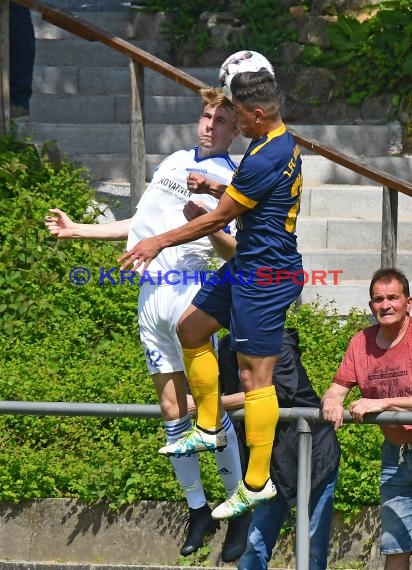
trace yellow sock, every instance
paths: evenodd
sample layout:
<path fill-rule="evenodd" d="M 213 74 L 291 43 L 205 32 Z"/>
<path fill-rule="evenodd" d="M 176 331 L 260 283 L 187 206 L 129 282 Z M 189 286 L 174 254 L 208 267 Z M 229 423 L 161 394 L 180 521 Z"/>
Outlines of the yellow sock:
<path fill-rule="evenodd" d="M 246 441 L 250 451 L 250 455 L 245 480 L 248 486 L 255 488 L 261 488 L 270 477 L 270 463 L 275 430 L 279 417 L 279 408 L 275 388 L 272 384 L 272 386 L 258 389 L 245 393 L 245 402 L 244 406 L 245 416 Z"/>
<path fill-rule="evenodd" d="M 197 423 L 199 427 L 209 430 L 218 430 L 221 426 L 221 422 L 219 408 L 219 400 L 218 367 L 216 355 L 210 341 L 204 345 L 198 348 L 192 349 L 183 348 L 183 352 L 184 362 L 189 384 L 192 394 L 197 406 Z"/>

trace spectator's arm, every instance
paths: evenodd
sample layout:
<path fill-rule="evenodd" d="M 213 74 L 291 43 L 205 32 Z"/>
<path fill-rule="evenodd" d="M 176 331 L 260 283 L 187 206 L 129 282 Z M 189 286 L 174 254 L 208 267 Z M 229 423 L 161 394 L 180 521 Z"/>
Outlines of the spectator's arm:
<path fill-rule="evenodd" d="M 324 419 L 330 421 L 334 424 L 334 428 L 337 429 L 343 425 L 343 403 L 349 391 L 349 389 L 334 382 L 325 393 L 322 399 L 322 413 Z"/>

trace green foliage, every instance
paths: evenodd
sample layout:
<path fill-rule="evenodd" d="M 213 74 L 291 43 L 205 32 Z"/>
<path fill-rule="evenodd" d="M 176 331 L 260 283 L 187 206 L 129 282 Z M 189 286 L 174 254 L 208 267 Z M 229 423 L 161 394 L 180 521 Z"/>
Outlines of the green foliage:
<path fill-rule="evenodd" d="M 147 371 L 139 341 L 136 319 L 137 288 L 130 286 L 99 285 L 99 269 L 115 266 L 122 244 L 90 241 L 57 241 L 50 237 L 42 222 L 50 207 L 60 207 L 78 221 L 92 221 L 97 212 L 85 213 L 93 193 L 82 170 L 66 163 L 54 165 L 31 145 L 23 145 L 10 138 L 0 138 L 0 284 L 2 289 L 0 343 L 0 393 L 3 400 L 127 403 L 157 403 L 157 398 Z M 164 440 L 161 419 L 0 415 L 0 500 L 18 501 L 49 497 L 73 497 L 92 502 L 104 500 L 114 509 L 143 499 L 162 500 L 184 500 L 172 471 L 171 464 L 156 452 Z M 316 304 L 303 306 L 289 312 L 288 325 L 299 329 L 304 363 L 319 395 L 327 388 L 338 366 L 350 337 L 368 321 L 365 315 L 354 312 L 344 322 L 331 309 Z M 341 477 L 337 494 L 337 507 L 346 512 L 377 501 L 380 432 L 376 426 L 345 426 L 339 433 L 343 451 Z M 220 501 L 225 496 L 212 454 L 202 454 L 200 458 L 205 490 L 209 501 Z M 93 279 L 83 287 L 70 284 L 68 273 L 72 266 L 88 267 Z"/>
<path fill-rule="evenodd" d="M 205 545 L 200 547 L 197 551 L 186 557 L 180 556 L 177 562 L 177 566 L 198 567 L 206 567 L 211 566 L 211 560 L 208 558 L 211 552 L 211 548 L 207 545 Z"/>
<path fill-rule="evenodd" d="M 114 267 L 123 244 L 91 241 L 57 241 L 49 236 L 42 222 L 50 207 L 59 207 L 77 221 L 92 222 L 98 212 L 90 208 L 92 192 L 83 170 L 66 163 L 55 165 L 33 147 L 8 137 L 0 139 L 0 283 L 2 290 L 0 313 L 2 324 L 0 332 L 0 393 L 3 400 L 127 403 L 158 403 L 139 342 L 136 318 L 137 289 L 131 285 L 99 285 L 99 269 Z M 156 453 L 164 438 L 161 420 L 153 419 L 11 416 L 0 416 L 0 444 L 2 459 L 0 478 L 0 500 L 18 501 L 46 497 L 76 497 L 87 501 L 106 500 L 114 508 L 143 499 L 166 500 L 182 500 L 183 496 L 172 472 L 171 464 Z M 212 473 L 206 488 L 212 500 L 222 496 L 222 486 L 212 458 L 204 458 L 204 469 Z M 68 277 L 70 269 L 75 266 L 87 267 L 93 276 L 84 287 L 71 284 Z"/>
<path fill-rule="evenodd" d="M 336 23 L 330 25 L 328 29 L 331 48 L 322 50 L 316 46 L 306 45 L 301 56 L 301 61 L 307 65 L 315 65 L 331 69 L 335 72 L 336 80 L 335 96 L 346 98 L 350 103 L 359 103 L 369 97 L 389 93 L 398 97 L 410 93 L 410 80 L 412 73 L 412 54 L 410 48 L 412 41 L 412 5 L 409 0 L 384 0 L 374 15 L 362 22 L 352 17 L 339 15 Z"/>
<path fill-rule="evenodd" d="M 329 386 L 332 379 L 343 357 L 350 339 L 355 333 L 369 324 L 369 317 L 363 312 L 352 310 L 348 317 L 343 319 L 338 314 L 332 303 L 323 307 L 319 302 L 311 304 L 304 304 L 297 309 L 290 310 L 288 314 L 287 325 L 295 328 L 299 331 L 300 345 L 303 362 L 313 385 L 319 396 L 323 394 Z"/>
<path fill-rule="evenodd" d="M 233 50 L 242 49 L 252 49 L 263 54 L 271 61 L 278 61 L 278 47 L 282 42 L 295 40 L 297 36 L 295 29 L 291 26 L 291 19 L 287 10 L 279 2 L 267 2 L 267 0 L 244 0 L 238 4 L 234 14 L 243 24 L 247 24 L 247 34 L 232 44 Z"/>
<path fill-rule="evenodd" d="M 296 34 L 287 10 L 278 3 L 265 0 L 234 0 L 229 3 L 225 0 L 214 0 L 213 5 L 213 13 L 229 12 L 234 19 L 238 19 L 242 25 L 247 24 L 247 34 L 233 41 L 231 48 L 234 51 L 242 49 L 252 49 L 260 52 L 270 59 L 275 59 L 277 54 L 277 48 L 283 41 L 295 39 Z M 167 27 L 171 40 L 172 47 L 176 52 L 189 41 L 193 41 L 198 55 L 205 53 L 212 45 L 212 37 L 210 33 L 200 21 L 200 15 L 211 10 L 210 0 L 186 0 L 182 2 L 178 0 L 146 0 L 146 11 L 153 12 L 161 11 L 171 16 L 171 20 Z"/>
<path fill-rule="evenodd" d="M 178 0 L 146 0 L 146 10 L 149 12 L 155 12 L 162 11 L 170 16 L 170 22 L 167 26 L 167 30 L 171 40 L 171 45 L 172 49 L 177 50 L 191 39 L 195 41 L 196 50 L 199 55 L 205 52 L 211 45 L 211 38 L 209 34 L 205 34 L 199 25 L 199 17 L 202 12 L 207 12 L 210 8 L 210 4 L 209 0 L 185 0 L 185 3 Z M 214 8 L 215 11 L 223 11 L 225 3 L 223 0 L 216 0 Z"/>

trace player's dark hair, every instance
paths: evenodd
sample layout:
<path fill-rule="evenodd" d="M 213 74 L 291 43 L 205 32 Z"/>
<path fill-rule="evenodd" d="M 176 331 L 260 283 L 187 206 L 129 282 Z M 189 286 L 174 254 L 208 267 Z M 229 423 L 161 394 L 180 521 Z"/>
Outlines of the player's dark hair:
<path fill-rule="evenodd" d="M 396 280 L 401 284 L 403 292 L 406 297 L 410 297 L 410 290 L 409 283 L 407 278 L 403 272 L 395 268 L 383 268 L 378 270 L 373 274 L 369 289 L 370 298 L 373 299 L 373 289 L 376 282 L 381 281 L 386 284 L 389 284 L 391 281 Z"/>
<path fill-rule="evenodd" d="M 230 84 L 230 89 L 233 98 L 243 105 L 247 107 L 253 108 L 257 106 L 261 106 L 268 109 L 273 108 L 272 112 L 279 112 L 280 100 L 280 92 L 275 78 L 267 69 L 263 69 L 257 72 L 244 72 L 235 74 Z"/>

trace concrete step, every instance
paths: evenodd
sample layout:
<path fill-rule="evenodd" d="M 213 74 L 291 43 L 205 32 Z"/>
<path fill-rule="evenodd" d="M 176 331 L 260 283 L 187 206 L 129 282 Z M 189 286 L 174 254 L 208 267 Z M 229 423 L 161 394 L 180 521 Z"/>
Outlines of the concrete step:
<path fill-rule="evenodd" d="M 110 66 L 127 66 L 129 60 L 127 56 L 115 51 L 107 46 L 98 42 L 89 42 L 86 40 L 75 38 L 74 39 L 58 40 L 44 40 L 40 39 L 36 41 L 36 52 L 35 65 L 70 66 L 95 66 L 99 67 Z M 129 40 L 132 44 L 162 59 L 167 62 L 170 62 L 169 51 L 169 42 L 166 40 Z"/>
<path fill-rule="evenodd" d="M 347 168 L 341 166 L 321 156 L 316 156 L 302 155 L 303 169 L 303 173 L 306 183 L 315 184 L 331 184 L 366 185 L 371 184 L 371 180 Z M 412 180 L 412 156 L 404 155 L 406 156 L 378 156 L 366 158 L 360 161 L 363 165 L 386 172 L 397 178 L 407 181 Z"/>
<path fill-rule="evenodd" d="M 86 126 L 78 124 L 64 124 L 58 125 L 51 123 L 21 122 L 18 126 L 18 131 L 20 135 L 33 136 L 34 141 L 43 141 L 56 140 L 62 152 L 72 157 L 82 153 L 98 154 L 102 153 L 107 154 L 124 154 L 128 159 L 130 144 L 130 127 L 126 124 L 89 124 Z"/>
<path fill-rule="evenodd" d="M 118 95 L 114 96 L 102 95 L 96 99 L 101 103 L 106 102 L 106 106 L 94 104 L 87 99 L 82 100 L 88 110 L 86 115 L 78 108 L 78 123 L 65 123 L 68 119 L 67 115 L 76 109 L 76 99 L 63 95 L 61 101 L 66 101 L 66 106 L 62 105 L 60 117 L 55 117 L 57 111 L 51 107 L 48 112 L 46 100 L 33 99 L 33 114 L 38 117 L 59 119 L 64 122 L 58 123 L 27 121 L 19 121 L 17 129 L 20 137 L 31 136 L 35 142 L 42 143 L 53 139 L 57 141 L 63 153 L 67 154 L 72 160 L 86 160 L 84 166 L 91 169 L 92 176 L 98 179 L 129 179 L 129 160 L 130 128 L 128 122 L 128 103 L 127 96 Z M 372 211 L 375 218 L 379 217 L 381 209 L 381 197 L 376 194 L 352 194 L 351 185 L 361 185 L 370 186 L 371 181 L 318 156 L 303 155 L 303 167 L 305 190 L 302 203 L 303 211 L 319 217 L 325 215 L 337 217 L 335 212 L 340 212 L 343 207 L 355 211 L 351 216 L 366 216 L 362 212 Z M 145 140 L 146 148 L 146 171 L 148 179 L 152 176 L 155 168 L 166 155 L 182 148 L 191 148 L 196 140 L 196 124 L 184 125 L 156 125 L 147 124 Z M 412 179 L 412 157 L 376 157 L 368 162 L 376 168 L 393 173 L 403 180 Z M 231 153 L 233 159 L 239 162 L 248 144 L 247 140 L 241 137 L 232 144 Z M 342 184 L 346 185 L 348 192 L 347 196 L 331 200 L 331 192 L 335 186 Z M 122 170 L 116 165 L 116 177 L 105 167 L 103 171 L 99 171 L 99 163 L 108 164 L 119 159 L 124 166 Z M 323 191 L 312 196 L 311 187 L 322 184 Z M 112 121 L 116 119 L 117 123 L 89 123 L 103 118 Z M 405 207 L 409 209 L 410 200 Z M 363 200 L 360 205 L 358 199 Z"/>
<path fill-rule="evenodd" d="M 110 131 L 113 124 L 117 125 L 126 124 L 129 130 L 130 114 L 130 99 L 128 95 L 117 94 L 113 95 L 108 94 L 88 96 L 77 95 L 51 95 L 33 96 L 30 103 L 30 117 L 33 124 L 53 125 L 57 130 L 63 123 L 65 129 L 77 124 L 81 125 L 81 130 L 87 130 L 89 124 L 104 125 L 110 124 Z M 62 141 L 66 134 L 61 132 L 59 136 Z"/>
<path fill-rule="evenodd" d="M 123 11 L 129 9 L 131 4 L 130 0 L 47 0 L 49 5 L 62 9 L 73 11 L 97 12 L 106 11 L 114 12 Z"/>
<path fill-rule="evenodd" d="M 92 123 L 130 123 L 130 99 L 129 94 L 120 94 L 116 89 L 109 94 L 78 95 L 80 94 L 48 95 L 34 95 L 31 100 L 30 107 L 30 117 L 32 122 L 85 124 Z M 169 116 L 175 121 L 183 126 L 186 122 L 191 125 L 198 119 L 200 112 L 200 102 L 198 97 L 166 96 L 145 96 L 145 113 L 149 120 L 158 123 Z"/>
<path fill-rule="evenodd" d="M 367 250 L 380 251 L 381 245 L 382 224 L 380 220 L 327 219 L 307 218 L 298 216 L 297 232 L 299 247 L 302 252 L 310 251 L 314 249 L 321 249 L 344 250 L 349 251 L 356 250 L 361 244 L 362 250 Z M 412 253 L 412 238 L 411 225 L 412 219 L 398 223 L 398 249 Z"/>
<path fill-rule="evenodd" d="M 322 125 L 310 124 L 311 125 L 293 124 L 289 124 L 288 126 L 303 136 L 314 139 L 343 153 L 351 155 L 360 159 L 367 157 L 393 155 L 399 154 L 402 150 L 402 130 L 399 122 L 377 125 L 330 125 L 326 124 Z M 307 154 L 309 151 L 303 148 L 301 148 L 302 153 Z"/>
<path fill-rule="evenodd" d="M 329 276 L 329 281 L 333 282 L 333 271 L 340 271 L 339 276 L 339 281 L 345 281 L 362 280 L 370 278 L 374 271 L 380 267 L 380 251 L 365 250 L 360 248 L 349 251 L 326 249 L 322 249 L 302 252 L 304 270 L 310 274 L 316 271 L 325 271 Z M 412 256 L 411 252 L 398 250 L 397 257 L 397 267 L 406 273 L 406 275 L 412 275 Z"/>
<path fill-rule="evenodd" d="M 78 11 L 79 6 L 75 11 L 69 10 L 74 16 L 87 21 L 100 28 L 116 36 L 126 40 L 133 39 L 144 39 L 148 40 L 167 39 L 166 18 L 163 13 L 154 14 L 150 14 L 150 22 L 148 15 L 131 10 L 126 7 L 121 11 Z M 32 12 L 32 18 L 36 40 L 61 40 L 72 39 L 76 37 L 69 32 L 51 24 L 42 19 L 41 14 L 37 12 Z M 61 5 L 56 5 L 57 8 L 62 9 Z"/>
<path fill-rule="evenodd" d="M 54 94 L 58 95 L 79 93 L 84 95 L 101 94 L 121 94 L 130 95 L 130 84 L 129 71 L 126 65 L 118 66 L 112 66 L 108 65 L 95 67 L 89 66 L 65 65 L 66 66 L 36 64 L 34 69 L 33 86 L 34 97 L 43 94 Z M 170 79 L 158 73 L 147 68 L 144 72 L 145 93 L 146 97 L 152 95 L 169 97 L 174 96 L 196 98 L 198 97 L 190 90 Z M 182 68 L 183 71 L 199 79 L 207 84 L 213 85 L 216 81 L 216 73 L 214 69 L 208 68 Z"/>
<path fill-rule="evenodd" d="M 324 219 L 331 218 L 343 218 L 380 220 L 382 212 L 382 187 L 374 185 L 353 185 L 340 183 L 332 184 L 312 184 L 306 180 L 306 165 L 312 161 L 308 158 L 303 164 L 304 178 L 304 190 L 302 194 L 301 209 L 301 215 Z M 399 192 L 398 201 L 399 220 L 412 219 L 412 198 Z M 318 178 L 323 178 L 324 174 L 319 170 Z"/>
<path fill-rule="evenodd" d="M 334 148 L 355 157 L 361 155 L 369 157 L 361 159 L 365 163 L 376 163 L 376 157 L 387 157 L 387 164 L 391 163 L 395 159 L 399 159 L 397 164 L 401 165 L 403 157 L 390 156 L 387 152 L 389 146 L 380 141 L 374 148 L 368 141 L 362 148 L 363 141 L 358 141 L 349 154 L 348 151 L 353 137 L 363 129 L 368 132 L 370 137 L 379 137 L 381 141 L 389 131 L 385 125 L 374 125 L 366 126 L 353 126 L 342 134 L 342 141 L 340 146 Z M 162 133 L 162 143 L 161 152 L 170 153 L 177 149 L 177 144 L 181 138 L 187 136 L 187 132 L 192 133 L 196 131 L 196 124 L 190 125 L 173 124 L 168 121 L 163 122 L 168 124 L 166 132 L 164 124 L 147 123 L 146 138 L 147 151 L 151 153 L 152 138 L 157 139 Z M 324 158 L 309 152 L 302 147 L 302 155 L 304 160 L 310 157 L 312 163 L 315 157 L 317 161 L 314 167 L 315 171 L 323 163 L 330 163 L 333 168 L 328 173 L 333 178 L 343 177 L 341 171 L 349 170 L 333 163 Z M 321 126 L 315 125 L 316 129 L 317 141 L 331 147 L 335 126 L 327 125 Z M 244 153 L 250 141 L 240 136 L 233 144 L 231 148 L 231 154 Z M 292 125 L 295 131 L 302 134 L 308 130 L 305 125 Z M 309 178 L 314 179 L 314 172 L 309 171 Z M 407 168 L 412 168 L 412 160 L 410 160 Z M 354 173 L 357 178 L 365 178 L 358 175 Z M 357 155 L 357 150 L 362 151 Z"/>

